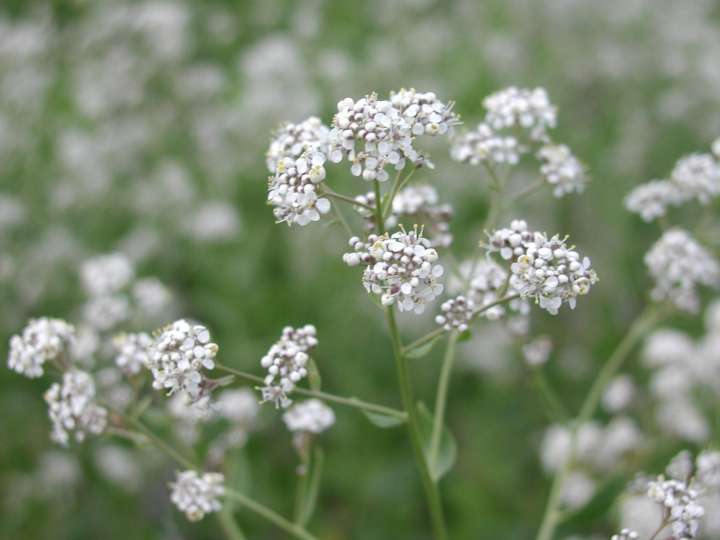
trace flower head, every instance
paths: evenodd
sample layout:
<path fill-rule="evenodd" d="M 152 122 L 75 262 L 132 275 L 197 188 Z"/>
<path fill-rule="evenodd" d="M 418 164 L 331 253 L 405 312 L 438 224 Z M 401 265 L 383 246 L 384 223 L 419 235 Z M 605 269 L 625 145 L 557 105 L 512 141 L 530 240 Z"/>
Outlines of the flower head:
<path fill-rule="evenodd" d="M 53 426 L 51 436 L 54 441 L 64 446 L 68 444 L 70 434 L 74 435 L 75 440 L 82 442 L 88 434 L 99 434 L 103 432 L 107 423 L 107 410 L 97 405 L 95 401 L 95 384 L 91 375 L 83 371 L 77 370 L 70 370 L 63 374 L 62 384 L 56 382 L 46 391 L 44 398 L 48 405 L 48 413 Z"/>
<path fill-rule="evenodd" d="M 348 242 L 353 251 L 343 255 L 343 261 L 351 267 L 361 263 L 365 265 L 362 281 L 367 292 L 381 296 L 382 303 L 387 306 L 397 304 L 400 311 L 413 311 L 418 314 L 423 312 L 427 304 L 443 292 L 443 285 L 438 282 L 444 271 L 441 265 L 437 264 L 438 254 L 427 239 L 423 237 L 422 232 L 416 227 L 408 232 L 403 229 L 393 234 L 370 235 L 365 242 L 354 236 Z"/>
<path fill-rule="evenodd" d="M 417 92 L 414 88 L 408 89 L 402 89 L 397 92 L 391 92 L 390 101 L 393 106 L 400 111 L 401 117 L 407 122 L 413 135 L 444 135 L 451 131 L 454 125 L 460 124 L 459 117 L 452 111 L 454 103 L 450 102 L 446 104 L 439 100 L 434 92 Z"/>
<path fill-rule="evenodd" d="M 317 187 L 324 179 L 326 174 L 324 166 L 325 156 L 319 153 L 309 154 L 295 159 L 288 157 L 283 158 L 278 162 L 275 175 L 268 179 L 268 202 L 273 208 L 273 212 L 278 222 L 285 222 L 289 225 L 295 224 L 304 225 L 320 219 L 320 214 L 326 214 L 330 209 L 330 201 L 325 198 L 318 198 Z"/>
<path fill-rule="evenodd" d="M 440 314 L 435 317 L 435 322 L 448 332 L 454 330 L 461 332 L 465 332 L 467 330 L 476 310 L 474 302 L 461 294 L 456 297 L 448 300 L 441 305 Z"/>
<path fill-rule="evenodd" d="M 277 407 L 287 408 L 292 402 L 288 397 L 299 381 L 306 377 L 308 373 L 307 366 L 310 359 L 309 352 L 316 347 L 318 343 L 315 326 L 309 325 L 299 328 L 285 327 L 280 338 L 269 350 L 261 360 L 261 366 L 269 371 L 264 381 L 266 385 L 261 388 L 263 402 L 270 401 L 274 402 Z"/>
<path fill-rule="evenodd" d="M 677 188 L 680 195 L 683 200 L 695 199 L 702 204 L 708 204 L 712 199 L 720 194 L 720 165 L 711 154 L 692 154 L 679 160 L 671 173 L 671 181 Z"/>
<path fill-rule="evenodd" d="M 177 506 L 180 511 L 184 512 L 189 521 L 198 521 L 203 518 L 205 514 L 220 511 L 222 507 L 220 499 L 225 494 L 224 477 L 221 473 L 205 473 L 201 475 L 193 470 L 188 470 L 176 473 L 176 481 L 170 484 L 171 492 L 171 501 Z"/>
<path fill-rule="evenodd" d="M 698 493 L 683 481 L 671 479 L 667 480 L 661 475 L 656 481 L 649 482 L 647 490 L 648 497 L 661 505 L 666 513 L 675 537 L 681 540 L 695 538 L 698 534 L 700 518 L 704 515 L 704 509 L 697 501 Z"/>
<path fill-rule="evenodd" d="M 119 334 L 113 338 L 113 345 L 116 351 L 115 362 L 118 367 L 127 374 L 133 375 L 139 373 L 142 368 L 150 365 L 150 351 L 153 341 L 149 334 L 140 332 L 142 333 Z"/>
<path fill-rule="evenodd" d="M 30 320 L 21 335 L 14 335 L 10 340 L 10 348 L 8 360 L 9 368 L 29 378 L 35 378 L 44 375 L 43 364 L 48 361 L 56 360 L 62 355 L 69 352 L 74 342 L 75 332 L 74 327 L 61 319 L 40 318 Z"/>
<path fill-rule="evenodd" d="M 80 271 L 81 279 L 86 292 L 92 296 L 102 296 L 111 295 L 118 292 L 131 282 L 134 276 L 134 269 L 132 263 L 126 256 L 121 253 L 111 253 L 104 255 L 100 255 L 87 260 L 82 265 Z"/>
<path fill-rule="evenodd" d="M 310 399 L 294 405 L 283 414 L 283 419 L 289 431 L 294 432 L 309 433 L 318 434 L 330 428 L 335 422 L 335 415 L 332 409 L 317 399 Z"/>
<path fill-rule="evenodd" d="M 645 256 L 645 262 L 651 275 L 656 283 L 651 293 L 656 301 L 668 300 L 681 309 L 688 311 L 694 311 L 698 310 L 699 301 L 697 293 L 697 285 L 703 285 L 717 288 L 720 284 L 720 264 L 685 230 L 678 228 L 673 228 L 666 231 Z"/>
<path fill-rule="evenodd" d="M 639 185 L 625 197 L 624 203 L 626 208 L 630 211 L 640 215 L 644 221 L 649 222 L 655 219 L 666 215 L 667 207 L 671 205 L 676 205 L 680 200 L 679 190 L 675 184 L 666 180 L 656 180 Z"/>
<path fill-rule="evenodd" d="M 612 536 L 610 540 L 639 540 L 639 534 L 631 529 L 625 528 L 618 533 Z"/>
<path fill-rule="evenodd" d="M 573 192 L 581 193 L 588 181 L 585 169 L 581 162 L 575 157 L 566 145 L 546 144 L 538 152 L 537 157 L 542 163 L 540 170 L 542 175 L 553 188 L 553 193 L 557 198 Z"/>
<path fill-rule="evenodd" d="M 467 131 L 454 138 L 450 150 L 451 158 L 457 161 L 474 165 L 478 165 L 484 162 L 497 165 L 514 165 L 518 163 L 521 156 L 526 150 L 514 136 L 500 134 L 495 131 L 486 123 L 480 123 L 475 129 Z"/>
<path fill-rule="evenodd" d="M 285 158 L 296 159 L 307 153 L 320 153 L 327 155 L 327 143 L 329 128 L 323 124 L 319 118 L 313 116 L 297 124 L 289 123 L 283 124 L 274 134 L 266 155 L 268 171 L 275 173 L 279 161 Z"/>
<path fill-rule="evenodd" d="M 167 389 L 169 395 L 179 391 L 185 393 L 190 401 L 198 401 L 202 396 L 203 368 L 210 370 L 214 368 L 215 364 L 214 359 L 217 354 L 218 346 L 210 341 L 210 333 L 203 325 L 192 325 L 188 321 L 181 319 L 162 329 L 155 338 L 150 350 L 148 365 L 153 375 L 153 387 L 157 389 Z"/>
<path fill-rule="evenodd" d="M 490 127 L 494 130 L 517 127 L 528 131 L 529 137 L 533 140 L 539 140 L 543 141 L 547 139 L 546 131 L 550 128 L 554 128 L 556 124 L 556 109 L 549 100 L 547 93 L 543 88 L 527 89 L 519 89 L 515 87 L 511 87 L 495 93 L 485 98 L 483 104 L 487 112 L 485 120 Z"/>

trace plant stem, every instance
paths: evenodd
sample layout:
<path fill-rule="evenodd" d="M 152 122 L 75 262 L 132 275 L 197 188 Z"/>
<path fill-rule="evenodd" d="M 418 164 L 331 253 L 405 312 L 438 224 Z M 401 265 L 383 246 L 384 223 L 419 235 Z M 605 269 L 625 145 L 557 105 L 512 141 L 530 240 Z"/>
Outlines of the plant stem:
<path fill-rule="evenodd" d="M 531 368 L 534 382 L 541 395 L 545 400 L 550 410 L 553 421 L 558 421 L 565 424 L 569 419 L 569 415 L 561 400 L 549 383 L 542 368 L 539 366 Z"/>
<path fill-rule="evenodd" d="M 313 514 L 317 501 L 324 462 L 324 455 L 320 447 L 316 445 L 311 461 L 310 482 L 309 482 L 305 505 L 303 511 L 299 524 L 304 527 L 306 527 Z"/>
<path fill-rule="evenodd" d="M 386 311 L 388 327 L 392 342 L 402 400 L 408 418 L 407 427 L 417 466 L 421 479 L 430 514 L 433 529 L 436 540 L 446 540 L 447 538 L 442 506 L 437 486 L 432 480 L 424 453 L 419 428 L 419 420 L 416 406 L 413 395 L 407 359 L 403 353 L 403 349 L 392 306 L 387 306 Z"/>
<path fill-rule="evenodd" d="M 510 196 L 510 200 L 514 201 L 518 201 L 539 191 L 546 185 L 545 180 L 541 179 L 529 185 Z"/>
<path fill-rule="evenodd" d="M 291 522 L 279 514 L 269 508 L 238 492 L 230 489 L 226 489 L 225 497 L 235 500 L 243 506 L 267 520 L 286 532 L 295 538 L 302 540 L 318 540 L 314 536 L 301 527 Z"/>
<path fill-rule="evenodd" d="M 633 323 L 597 376 L 571 428 L 571 441 L 567 459 L 554 479 L 540 528 L 536 540 L 551 540 L 560 519 L 559 509 L 561 496 L 564 485 L 571 471 L 577 450 L 577 439 L 579 427 L 589 421 L 595 413 L 599 404 L 603 392 L 641 337 L 662 318 L 663 313 L 654 307 L 647 307 Z"/>
<path fill-rule="evenodd" d="M 225 510 L 225 506 L 217 515 L 217 518 L 224 533 L 228 540 L 246 540 L 245 536 L 240 529 L 237 524 L 231 513 Z"/>
<path fill-rule="evenodd" d="M 405 177 L 402 177 L 402 168 L 397 174 L 391 190 L 385 203 L 382 208 L 382 217 L 386 219 L 391 210 L 393 201 L 398 192 L 405 186 L 418 168 L 417 166 L 412 169 L 409 172 Z"/>
<path fill-rule="evenodd" d="M 164 452 L 178 463 L 187 469 L 198 470 L 199 467 L 167 443 L 153 432 L 138 418 L 130 418 L 126 420 L 146 437 L 159 449 Z"/>
<path fill-rule="evenodd" d="M 379 235 L 383 235 L 385 232 L 384 219 L 383 215 L 381 193 L 380 188 L 380 184 L 378 180 L 374 180 L 373 185 L 375 197 L 375 209 L 374 207 L 376 225 Z"/>
<path fill-rule="evenodd" d="M 326 188 L 322 191 L 322 195 L 352 204 L 352 205 L 364 208 L 368 210 L 374 210 L 374 208 L 367 204 L 358 201 L 351 197 L 334 192 Z"/>
<path fill-rule="evenodd" d="M 404 421 L 408 418 L 405 412 L 389 407 L 364 401 L 354 397 L 343 397 L 321 391 L 317 391 L 300 388 L 295 388 L 293 392 L 303 396 L 319 398 L 331 402 L 381 414 L 395 417 Z M 218 369 L 232 374 L 247 381 L 259 384 L 264 384 L 263 378 L 248 373 L 220 364 L 215 364 Z"/>
<path fill-rule="evenodd" d="M 346 232 L 350 237 L 354 236 L 351 226 L 338 206 L 339 205 L 332 205 L 333 211 L 341 224 L 344 228 Z"/>
<path fill-rule="evenodd" d="M 294 516 L 293 520 L 295 524 L 302 525 L 302 519 L 306 503 L 306 497 L 308 489 L 308 482 L 311 472 L 310 468 L 312 459 L 313 445 L 312 439 L 310 438 L 306 448 L 301 452 L 301 476 L 298 478 L 295 502 Z"/>
<path fill-rule="evenodd" d="M 431 438 L 429 457 L 428 461 L 431 463 L 436 463 L 439 450 L 442 431 L 444 423 L 444 418 L 450 379 L 455 356 L 455 347 L 458 336 L 457 332 L 451 332 L 448 341 L 444 357 L 437 389 L 432 433 Z"/>

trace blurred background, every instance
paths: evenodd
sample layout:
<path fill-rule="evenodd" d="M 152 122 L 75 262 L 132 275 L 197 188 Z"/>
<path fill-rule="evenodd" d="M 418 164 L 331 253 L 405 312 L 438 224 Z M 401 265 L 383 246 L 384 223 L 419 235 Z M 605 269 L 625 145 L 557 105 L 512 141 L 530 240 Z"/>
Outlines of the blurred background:
<path fill-rule="evenodd" d="M 468 128 L 482 119 L 482 97 L 507 86 L 545 87 L 560 113 L 556 139 L 569 145 L 587 166 L 593 180 L 585 193 L 555 200 L 547 190 L 506 212 L 500 221 L 521 217 L 541 231 L 569 233 L 581 252 L 591 257 L 601 280 L 575 311 L 563 310 L 557 318 L 533 309 L 531 334 L 548 334 L 555 343 L 547 374 L 575 411 L 598 368 L 642 306 L 649 286 L 641 257 L 659 233 L 624 210 L 621 199 L 636 184 L 667 175 L 681 154 L 705 150 L 720 133 L 720 5 L 715 1 L 627 0 L 491 0 L 248 1 L 2 0 L 0 18 L 0 354 L 5 359 L 8 339 L 31 317 L 45 315 L 80 321 L 85 300 L 77 272 L 84 259 L 119 250 L 134 260 L 137 277 L 156 277 L 173 295 L 172 309 L 160 315 L 160 324 L 182 314 L 209 326 L 224 363 L 260 374 L 259 359 L 286 325 L 315 324 L 320 343 L 315 355 L 327 391 L 399 406 L 393 361 L 383 319 L 362 288 L 358 271 L 341 264 L 347 238 L 339 225 L 277 226 L 267 205 L 265 154 L 271 133 L 282 121 L 300 121 L 313 113 L 329 123 L 339 99 L 411 86 L 454 102 Z M 0 537 L 4 539 L 217 539 L 222 534 L 214 519 L 191 525 L 169 505 L 165 489 L 172 465 L 102 438 L 68 449 L 52 446 L 43 394 L 49 379 L 27 380 L 4 368 L 0 373 Z M 452 538 L 532 539 L 550 486 L 537 454 L 547 421 L 516 346 L 500 324 L 483 323 L 463 346 L 448 405 L 448 423 L 459 443 L 458 463 L 441 483 Z M 322 437 L 327 462 L 318 510 L 310 528 L 323 539 L 429 539 L 426 511 L 404 430 L 379 430 L 355 411 L 336 407 L 337 425 Z M 244 490 L 283 513 L 291 513 L 297 460 L 279 413 L 265 406 L 241 454 Z M 446 141 L 429 148 L 437 169 L 417 173 L 456 209 L 451 223 L 456 257 L 467 258 L 481 237 L 488 190 L 481 168 L 451 162 Z M 614 496 L 637 469 L 656 471 L 684 443 L 665 438 L 615 477 L 601 480 L 593 496 L 561 530 L 564 537 L 608 536 L 618 522 Z M 441 346 L 413 364 L 417 395 L 430 404 L 442 354 Z M 342 166 L 329 167 L 328 183 L 342 193 L 362 194 L 368 187 Z M 236 516 L 249 538 L 283 538 L 283 534 L 241 511 Z M 433 315 L 400 318 L 406 340 L 434 329 Z M 699 320 L 677 319 L 690 334 L 702 332 Z M 517 186 L 531 181 L 530 170 L 516 174 Z M 652 423 L 642 426 L 652 439 Z"/>

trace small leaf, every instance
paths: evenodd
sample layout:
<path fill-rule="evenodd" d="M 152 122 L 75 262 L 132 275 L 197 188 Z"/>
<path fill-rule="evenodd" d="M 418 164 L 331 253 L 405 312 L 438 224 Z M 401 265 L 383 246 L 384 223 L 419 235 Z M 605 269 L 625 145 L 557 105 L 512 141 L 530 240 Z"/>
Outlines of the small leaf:
<path fill-rule="evenodd" d="M 467 341 L 472 338 L 472 333 L 470 330 L 466 330 L 458 335 L 457 340 L 457 342 L 463 342 Z"/>
<path fill-rule="evenodd" d="M 420 358 L 426 355 L 431 351 L 435 344 L 442 335 L 440 334 L 431 340 L 426 343 L 407 352 L 405 356 L 410 359 L 415 359 Z"/>
<path fill-rule="evenodd" d="M 308 379 L 310 388 L 314 391 L 319 391 L 321 388 L 321 377 L 319 371 L 315 362 L 311 357 L 308 364 Z"/>
<path fill-rule="evenodd" d="M 389 415 L 381 413 L 373 412 L 365 410 L 362 410 L 363 413 L 373 425 L 385 429 L 392 428 L 400 425 L 404 423 L 403 419 L 396 416 Z"/>
<path fill-rule="evenodd" d="M 455 462 L 457 457 L 457 445 L 454 437 L 447 427 L 443 425 L 441 431 L 437 453 L 434 460 L 431 455 L 432 433 L 434 420 L 433 415 L 422 402 L 417 404 L 420 420 L 420 433 L 423 443 L 425 455 L 431 477 L 436 483 L 451 469 Z"/>

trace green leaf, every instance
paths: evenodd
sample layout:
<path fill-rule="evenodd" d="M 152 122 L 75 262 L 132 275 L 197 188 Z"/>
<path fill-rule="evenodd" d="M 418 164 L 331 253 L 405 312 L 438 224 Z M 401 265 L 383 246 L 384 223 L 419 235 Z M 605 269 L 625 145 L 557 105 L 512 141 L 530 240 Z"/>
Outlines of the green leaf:
<path fill-rule="evenodd" d="M 472 337 L 472 333 L 470 330 L 466 330 L 458 335 L 457 340 L 457 342 L 463 342 L 467 341 Z"/>
<path fill-rule="evenodd" d="M 308 364 L 308 379 L 310 388 L 314 391 L 320 391 L 321 387 L 321 377 L 319 371 L 315 362 L 311 357 Z"/>
<path fill-rule="evenodd" d="M 405 356 L 410 359 L 415 359 L 420 358 L 426 355 L 431 351 L 435 344 L 440 338 L 444 334 L 440 334 L 431 340 L 426 343 L 407 352 Z"/>
<path fill-rule="evenodd" d="M 417 405 L 420 421 L 420 435 L 422 439 L 425 455 L 431 477 L 436 482 L 440 480 L 453 466 L 457 457 L 457 447 L 455 439 L 445 424 L 442 427 L 436 456 L 434 460 L 431 455 L 432 434 L 434 421 L 433 415 L 421 401 Z"/>
<path fill-rule="evenodd" d="M 388 415 L 381 413 L 373 412 L 365 410 L 362 410 L 362 412 L 371 423 L 376 426 L 385 429 L 392 428 L 400 425 L 404 423 L 403 419 L 396 416 Z"/>

